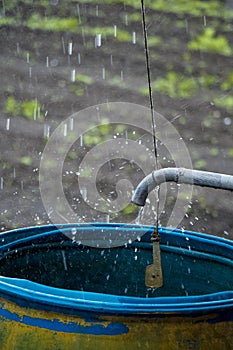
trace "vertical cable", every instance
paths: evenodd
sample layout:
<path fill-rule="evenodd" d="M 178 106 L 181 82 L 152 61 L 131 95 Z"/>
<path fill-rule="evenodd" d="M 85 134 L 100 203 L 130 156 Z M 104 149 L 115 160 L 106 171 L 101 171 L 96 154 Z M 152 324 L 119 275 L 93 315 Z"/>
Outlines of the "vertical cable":
<path fill-rule="evenodd" d="M 153 144 L 155 159 L 155 170 L 158 170 L 158 157 L 156 133 L 156 124 L 154 108 L 153 94 L 152 93 L 151 78 L 150 59 L 149 54 L 148 39 L 146 22 L 145 7 L 144 0 L 141 0 L 142 23 L 143 28 L 144 40 L 145 53 L 146 63 L 147 74 L 148 84 L 149 98 L 151 115 L 152 131 L 153 140 Z M 158 191 L 158 196 L 156 212 L 157 210 L 156 222 L 156 231 L 153 236 L 155 238 L 159 236 L 158 232 L 159 218 L 158 220 L 159 212 L 159 188 Z"/>

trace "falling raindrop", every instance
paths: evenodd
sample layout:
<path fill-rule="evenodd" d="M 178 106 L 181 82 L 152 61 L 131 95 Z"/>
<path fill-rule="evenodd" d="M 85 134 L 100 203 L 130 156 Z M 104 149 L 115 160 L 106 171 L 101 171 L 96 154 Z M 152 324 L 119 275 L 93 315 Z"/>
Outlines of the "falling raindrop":
<path fill-rule="evenodd" d="M 26 54 L 26 62 L 29 63 L 30 61 L 30 56 L 28 52 Z"/>
<path fill-rule="evenodd" d="M 136 32 L 133 32 L 132 35 L 132 43 L 135 44 L 136 44 Z"/>
<path fill-rule="evenodd" d="M 33 112 L 33 116 L 34 122 L 36 120 L 37 114 L 37 109 L 35 106 Z"/>
<path fill-rule="evenodd" d="M 121 71 L 121 73 L 120 77 L 122 81 L 124 80 L 123 71 Z"/>
<path fill-rule="evenodd" d="M 105 71 L 105 67 L 103 67 L 102 70 L 102 79 L 105 80 L 106 76 Z"/>
<path fill-rule="evenodd" d="M 20 46 L 18 42 L 17 41 L 16 48 L 17 54 L 21 53 L 20 52 Z"/>
<path fill-rule="evenodd" d="M 99 14 L 99 7 L 100 6 L 96 5 L 96 15 L 98 18 Z"/>
<path fill-rule="evenodd" d="M 67 271 L 67 265 L 66 256 L 64 250 L 61 251 L 62 255 L 63 263 L 64 266 L 64 270 Z"/>
<path fill-rule="evenodd" d="M 70 41 L 68 44 L 68 55 L 72 55 L 73 47 L 73 43 Z"/>
<path fill-rule="evenodd" d="M 61 41 L 63 53 L 65 56 L 66 53 L 65 44 L 63 36 L 62 35 Z"/>
<path fill-rule="evenodd" d="M 85 37 L 84 28 L 81 28 L 82 37 L 83 41 L 83 45 L 86 46 L 86 42 Z"/>
<path fill-rule="evenodd" d="M 32 76 L 32 67 L 29 67 L 29 77 L 31 80 Z"/>
<path fill-rule="evenodd" d="M 49 57 L 47 55 L 46 60 L 46 66 L 48 69 L 49 65 Z"/>
<path fill-rule="evenodd" d="M 38 118 L 40 121 L 40 106 L 38 106 Z"/>
<path fill-rule="evenodd" d="M 113 66 L 113 57 L 114 56 L 110 55 L 110 65 Z"/>
<path fill-rule="evenodd" d="M 96 34 L 95 41 L 95 47 L 101 47 L 102 43 L 102 41 L 101 34 Z"/>
<path fill-rule="evenodd" d="M 45 138 L 49 138 L 50 136 L 50 126 L 45 124 L 44 125 L 44 131 L 43 135 Z"/>
<path fill-rule="evenodd" d="M 70 131 L 73 131 L 74 129 L 74 118 L 70 118 Z"/>
<path fill-rule="evenodd" d="M 190 32 L 189 31 L 188 21 L 186 17 L 185 22 L 186 33 Z"/>
<path fill-rule="evenodd" d="M 77 12 L 79 20 L 80 25 L 81 23 L 81 18 L 80 11 L 80 7 L 78 3 L 76 7 L 77 8 Z"/>
<path fill-rule="evenodd" d="M 10 118 L 7 118 L 6 123 L 6 130 L 9 130 L 10 128 Z"/>
<path fill-rule="evenodd" d="M 205 26 L 206 28 L 206 16 L 203 16 L 204 27 Z"/>
<path fill-rule="evenodd" d="M 116 39 L 117 35 L 117 27 L 118 26 L 114 25 L 114 36 Z"/>
<path fill-rule="evenodd" d="M 0 189 L 3 190 L 4 182 L 3 177 L 1 177 L 0 184 Z"/>
<path fill-rule="evenodd" d="M 67 135 L 67 125 L 65 122 L 64 127 L 63 134 L 65 138 Z"/>
<path fill-rule="evenodd" d="M 71 74 L 71 82 L 75 82 L 75 69 L 72 69 Z"/>
<path fill-rule="evenodd" d="M 80 135 L 80 147 L 83 147 L 83 135 Z"/>
<path fill-rule="evenodd" d="M 78 53 L 78 63 L 80 66 L 81 62 L 81 55 L 82 54 Z"/>
<path fill-rule="evenodd" d="M 128 26 L 128 15 L 126 13 L 125 18 L 125 25 Z"/>

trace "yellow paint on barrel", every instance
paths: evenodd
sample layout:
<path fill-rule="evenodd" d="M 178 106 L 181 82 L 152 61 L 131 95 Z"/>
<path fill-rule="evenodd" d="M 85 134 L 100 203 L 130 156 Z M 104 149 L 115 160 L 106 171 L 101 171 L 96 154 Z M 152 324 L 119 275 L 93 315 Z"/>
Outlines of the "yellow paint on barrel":
<path fill-rule="evenodd" d="M 157 317 L 156 314 L 146 317 L 137 316 L 133 317 L 119 316 L 102 316 L 94 322 L 89 322 L 78 316 L 52 312 L 43 311 L 19 306 L 12 302 L 0 298 L 0 304 L 3 311 L 8 312 L 18 320 L 10 320 L 3 316 L 0 319 L 0 349 L 9 350 L 67 350 L 71 349 L 90 350 L 106 349 L 115 350 L 157 349 L 162 350 L 172 350 L 176 349 L 183 350 L 191 349 L 200 350 L 209 350 L 230 349 L 232 345 L 233 322 L 215 322 L 217 314 L 199 317 L 183 317 L 171 316 Z M 73 324 L 78 326 L 89 327 L 96 323 L 106 328 L 110 324 L 114 322 L 121 324 L 128 328 L 128 332 L 120 335 L 105 335 L 85 334 L 52 330 L 39 326 L 39 320 L 51 321 L 55 323 L 60 322 L 65 325 Z M 35 325 L 24 323 L 24 319 L 35 320 Z"/>

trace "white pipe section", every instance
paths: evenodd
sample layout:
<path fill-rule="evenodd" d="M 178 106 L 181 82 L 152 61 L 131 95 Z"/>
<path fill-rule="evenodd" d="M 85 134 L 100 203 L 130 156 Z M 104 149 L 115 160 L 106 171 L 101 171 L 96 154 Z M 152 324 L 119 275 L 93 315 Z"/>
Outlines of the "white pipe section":
<path fill-rule="evenodd" d="M 233 191 L 233 176 L 224 174 L 204 171 L 187 169 L 183 168 L 166 168 L 154 171 L 143 179 L 139 184 L 136 189 L 132 198 L 132 203 L 133 203 L 139 206 L 144 206 L 148 195 L 154 188 L 165 182 L 172 182 L 188 184 L 208 187 Z"/>

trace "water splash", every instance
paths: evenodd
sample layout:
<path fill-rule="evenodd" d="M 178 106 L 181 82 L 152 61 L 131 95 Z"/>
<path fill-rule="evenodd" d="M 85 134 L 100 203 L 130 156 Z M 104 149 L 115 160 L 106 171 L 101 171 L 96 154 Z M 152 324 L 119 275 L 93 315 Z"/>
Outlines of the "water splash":
<path fill-rule="evenodd" d="M 144 207 L 142 207 L 138 210 L 138 214 L 135 220 L 135 224 L 138 225 L 140 225 L 142 220 L 143 215 Z"/>

